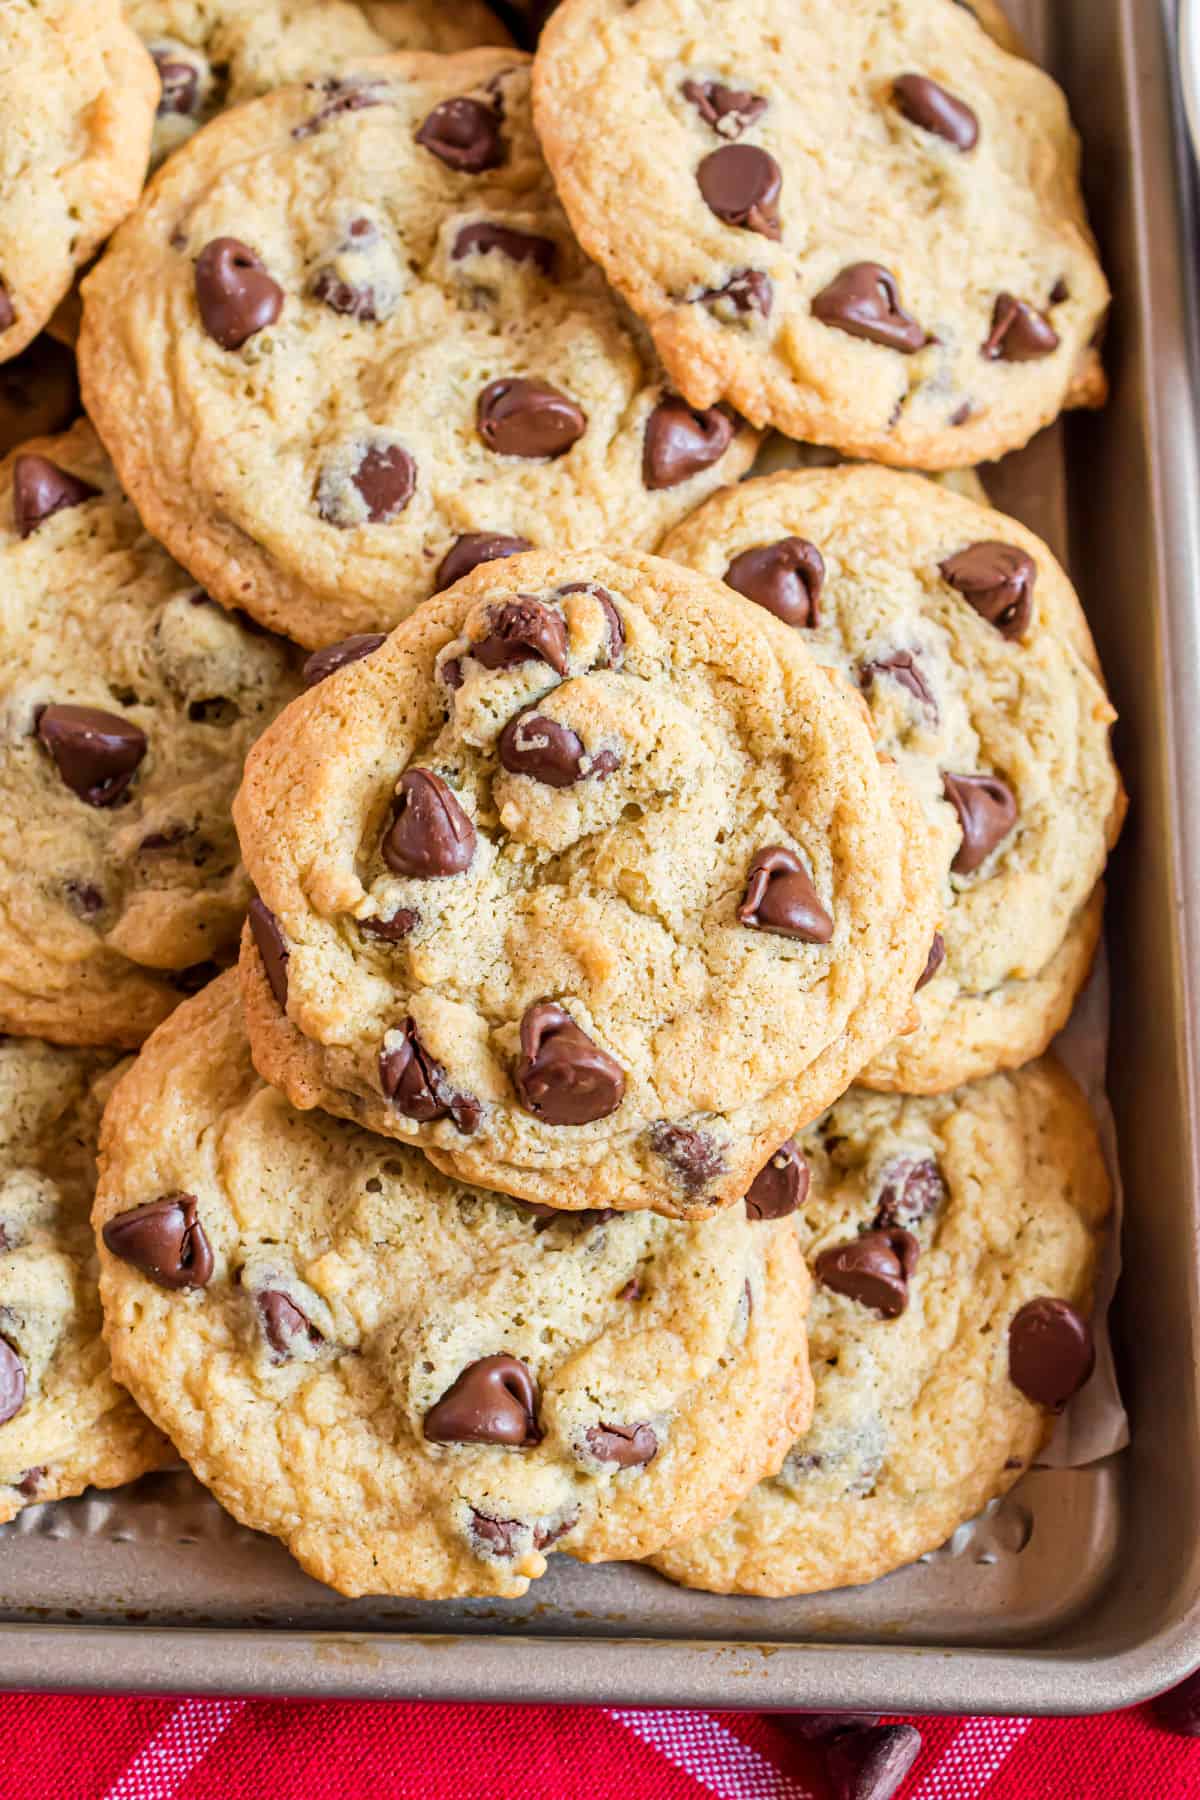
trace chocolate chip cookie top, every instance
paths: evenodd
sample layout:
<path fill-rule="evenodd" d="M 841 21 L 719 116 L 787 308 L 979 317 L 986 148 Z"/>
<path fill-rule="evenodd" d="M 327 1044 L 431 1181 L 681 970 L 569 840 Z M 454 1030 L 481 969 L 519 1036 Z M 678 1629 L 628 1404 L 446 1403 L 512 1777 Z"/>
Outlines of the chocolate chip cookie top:
<path fill-rule="evenodd" d="M 1006 515 L 914 475 L 863 467 L 786 473 L 742 483 L 708 502 L 666 540 L 663 552 L 724 582 L 785 623 L 816 658 L 841 670 L 864 693 L 879 740 L 920 799 L 936 838 L 942 896 L 940 932 L 916 998 L 919 1028 L 897 1039 L 858 1079 L 907 1091 L 936 1091 L 1039 1055 L 1064 1021 L 1088 971 L 1099 925 L 1099 901 L 1091 899 L 1123 816 L 1124 796 L 1109 744 L 1113 717 L 1083 612 L 1067 577 L 1044 543 Z"/>
<path fill-rule="evenodd" d="M 800 1139 L 812 1183 L 795 1225 L 815 1282 L 808 1328 L 816 1397 L 812 1427 L 791 1450 L 778 1476 L 763 1482 L 727 1521 L 704 1536 L 661 1553 L 655 1565 L 678 1582 L 715 1591 L 786 1595 L 867 1582 L 941 1545 L 954 1529 L 1020 1478 L 1050 1433 L 1054 1414 L 1091 1375 L 1092 1350 L 1086 1314 L 1110 1191 L 1093 1123 L 1081 1093 L 1052 1059 L 933 1098 L 885 1096 L 854 1088 Z"/>
<path fill-rule="evenodd" d="M 55 1048 L 32 1039 L 0 1038 L 0 1523 L 11 1519 L 23 1506 L 79 1493 L 88 1485 L 112 1487 L 170 1459 L 170 1449 L 112 1377 L 102 1338 L 95 1245 L 90 1223 L 101 1107 L 116 1078 L 112 1054 Z"/>
<path fill-rule="evenodd" d="M 704 0 L 564 0 L 542 34 L 535 67 L 535 115 L 547 158 L 577 237 L 648 326 L 669 373 L 692 405 L 730 402 L 754 422 L 881 462 L 934 468 L 966 465 L 1022 445 L 1066 405 L 1099 403 L 1105 386 L 1093 340 L 1109 298 L 1078 194 L 1078 148 L 1062 93 L 1044 72 L 999 48 L 967 11 L 942 0 L 753 1 L 735 8 Z"/>
<path fill-rule="evenodd" d="M 85 264 L 138 199 L 145 173 L 159 85 L 153 63 L 123 18 L 119 0 L 14 0 L 5 7 L 0 43 L 0 362 L 17 354 L 40 331 L 71 284 L 76 269 Z"/>
<path fill-rule="evenodd" d="M 720 408 L 697 413 L 672 394 L 646 340 L 572 242 L 531 129 L 527 57 L 484 48 L 453 57 L 398 55 L 362 64 L 354 75 L 279 91 L 224 117 L 172 159 L 88 283 L 81 363 L 90 409 L 146 522 L 216 597 L 313 647 L 391 625 L 477 562 L 537 543 L 652 545 L 700 499 L 748 467 L 756 436 Z"/>
<path fill-rule="evenodd" d="M 403 623 L 382 647 L 329 675 L 292 706 L 256 749 L 234 811 L 247 865 L 267 911 L 246 954 L 248 1025 L 258 1067 L 302 1105 L 316 1103 L 421 1146 L 441 1168 L 516 1196 L 562 1207 L 646 1207 L 693 1217 L 735 1200 L 798 1122 L 815 1115 L 905 1019 L 938 916 L 921 812 L 893 766 L 878 759 L 860 696 L 810 658 L 798 633 L 713 581 L 651 556 L 532 553 L 482 567 Z"/>
<path fill-rule="evenodd" d="M 299 686 L 295 651 L 214 605 L 145 532 L 86 421 L 60 437 L 33 441 L 0 465 L 0 1030 L 32 1032 L 63 1042 L 134 1045 L 233 948 L 249 897 L 229 810 L 247 746 Z"/>
<path fill-rule="evenodd" d="M 163 87 L 154 126 L 153 160 L 156 165 L 219 111 L 285 84 L 324 77 L 344 65 L 393 50 L 457 51 L 481 44 L 507 45 L 510 36 L 483 0 L 457 0 L 450 8 L 434 0 L 127 0 L 125 15 L 151 52 Z"/>
<path fill-rule="evenodd" d="M 106 1117 L 103 1179 L 95 1215 L 102 1238 L 102 1289 L 115 1368 L 206 1484 L 240 1521 L 279 1536 L 309 1571 L 347 1593 L 519 1595 L 544 1569 L 551 1546 L 588 1561 L 645 1554 L 693 1518 L 713 1522 L 781 1459 L 812 1411 L 803 1331 L 809 1286 L 791 1223 L 752 1222 L 741 1207 L 700 1226 L 598 1212 L 559 1217 L 457 1184 L 412 1151 L 317 1112 L 298 1114 L 252 1071 L 232 974 L 181 1008 L 152 1039 Z"/>

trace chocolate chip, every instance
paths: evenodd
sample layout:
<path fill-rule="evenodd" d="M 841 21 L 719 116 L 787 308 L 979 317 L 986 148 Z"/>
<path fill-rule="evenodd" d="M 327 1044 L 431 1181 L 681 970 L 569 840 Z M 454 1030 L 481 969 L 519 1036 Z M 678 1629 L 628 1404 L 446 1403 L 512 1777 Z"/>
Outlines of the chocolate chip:
<path fill-rule="evenodd" d="M 251 900 L 248 911 L 248 920 L 252 937 L 261 958 L 270 989 L 279 1008 L 286 1012 L 288 992 L 288 966 L 290 951 L 275 915 L 256 894 Z"/>
<path fill-rule="evenodd" d="M 360 216 L 352 220 L 337 248 L 335 263 L 322 266 L 315 274 L 310 289 L 313 296 L 337 314 L 366 322 L 375 322 L 394 308 L 396 292 L 388 283 L 379 288 L 368 277 L 370 265 L 364 260 L 364 255 L 380 242 L 380 231 L 372 219 Z M 357 260 L 359 279 L 347 279 L 347 264 L 353 272 Z"/>
<path fill-rule="evenodd" d="M 348 282 L 329 267 L 323 267 L 314 277 L 311 290 L 312 296 L 337 314 L 368 322 L 376 322 L 378 315 L 378 297 L 373 286 Z"/>
<path fill-rule="evenodd" d="M 691 408 L 680 396 L 669 394 L 662 399 L 648 418 L 644 437 L 642 476 L 645 487 L 651 490 L 670 488 L 683 482 L 719 461 L 731 443 L 735 429 L 732 419 L 717 406 L 701 410 Z"/>
<path fill-rule="evenodd" d="M 581 739 L 571 728 L 538 713 L 526 711 L 513 716 L 499 737 L 498 750 L 501 765 L 511 773 L 523 775 L 557 789 L 569 787 L 587 778 L 604 779 L 618 768 L 620 759 L 615 752 L 604 748 L 589 756 Z"/>
<path fill-rule="evenodd" d="M 475 174 L 497 166 L 504 160 L 499 115 L 494 109 L 473 98 L 457 97 L 439 103 L 428 115 L 416 134 L 416 142 L 428 150 L 448 167 L 457 172 Z"/>
<path fill-rule="evenodd" d="M 910 1231 L 940 1209 L 947 1196 L 946 1184 L 937 1162 L 930 1158 L 918 1159 L 896 1158 L 883 1172 L 873 1228 L 878 1230 L 899 1226 Z"/>
<path fill-rule="evenodd" d="M 1056 305 L 1064 303 L 1070 296 L 1069 286 L 1065 278 L 1060 276 L 1055 282 L 1049 294 L 1049 304 Z"/>
<path fill-rule="evenodd" d="M 916 984 L 915 992 L 919 991 L 931 981 L 945 960 L 946 955 L 944 938 L 940 932 L 935 932 L 931 944 L 926 964 Z"/>
<path fill-rule="evenodd" d="M 959 428 L 966 424 L 973 414 L 973 405 L 969 401 L 962 403 L 950 416 L 949 423 L 952 428 Z"/>
<path fill-rule="evenodd" d="M 585 1434 L 586 1445 L 592 1457 L 603 1463 L 609 1463 L 623 1469 L 644 1466 L 653 1460 L 659 1449 L 658 1436 L 647 1422 L 629 1426 L 603 1424 L 589 1428 Z"/>
<path fill-rule="evenodd" d="M 1200 1671 L 1152 1702 L 1152 1710 L 1158 1723 L 1173 1733 L 1187 1737 L 1200 1737 Z"/>
<path fill-rule="evenodd" d="M 826 1751 L 826 1771 L 831 1787 L 831 1800 L 893 1800 L 919 1755 L 922 1743 L 919 1731 L 911 1725 L 891 1725 L 857 1729 L 838 1736 Z"/>
<path fill-rule="evenodd" d="M 919 1260 L 920 1248 L 915 1237 L 907 1230 L 892 1227 L 868 1232 L 848 1242 L 823 1251 L 817 1257 L 814 1268 L 817 1279 L 829 1289 L 890 1318 L 898 1317 L 907 1306 L 908 1284 Z"/>
<path fill-rule="evenodd" d="M 519 595 L 515 600 L 490 609 L 488 615 L 489 634 L 471 646 L 470 655 L 489 670 L 503 669 L 531 660 L 541 660 L 565 677 L 568 669 L 568 640 L 566 623 L 561 613 L 533 598 Z"/>
<path fill-rule="evenodd" d="M 736 90 L 716 80 L 699 81 L 689 78 L 682 83 L 682 93 L 697 109 L 702 119 L 725 137 L 737 137 L 767 109 L 767 99 L 748 91 Z"/>
<path fill-rule="evenodd" d="M 991 852 L 1014 828 L 1018 814 L 1016 799 L 1007 784 L 996 775 L 951 774 L 943 772 L 943 789 L 945 797 L 954 807 L 958 815 L 962 834 L 960 846 L 951 864 L 952 871 L 961 874 L 971 873 L 983 863 Z"/>
<path fill-rule="evenodd" d="M 0 1336 L 0 1424 L 5 1423 L 16 1415 L 24 1403 L 26 1392 L 26 1379 L 24 1367 L 16 1350 L 4 1337 Z"/>
<path fill-rule="evenodd" d="M 813 299 L 812 308 L 814 315 L 828 326 L 905 354 L 914 354 L 930 341 L 921 326 L 900 304 L 897 281 L 892 273 L 877 263 L 865 262 L 848 266 Z"/>
<path fill-rule="evenodd" d="M 629 1279 L 618 1292 L 617 1298 L 627 1302 L 635 1302 L 641 1299 L 643 1289 L 641 1281 L 637 1275 Z"/>
<path fill-rule="evenodd" d="M 470 1531 L 472 1536 L 484 1545 L 493 1555 L 504 1558 L 513 1558 L 517 1553 L 519 1542 L 524 1528 L 519 1520 L 496 1518 L 472 1507 Z"/>
<path fill-rule="evenodd" d="M 423 1124 L 449 1117 L 462 1135 L 472 1135 L 478 1127 L 482 1114 L 481 1104 L 474 1096 L 455 1089 L 449 1080 L 445 1069 L 420 1042 L 412 1017 L 405 1020 L 403 1040 L 394 1048 L 381 1050 L 379 1060 L 380 1083 L 384 1095 L 401 1114 Z"/>
<path fill-rule="evenodd" d="M 301 1309 L 283 1292 L 276 1290 L 261 1290 L 254 1297 L 264 1335 L 277 1361 L 292 1357 L 294 1341 L 305 1336 L 312 1345 L 319 1345 L 324 1341 L 321 1334 L 314 1328 Z"/>
<path fill-rule="evenodd" d="M 697 1196 L 705 1192 L 727 1167 L 723 1150 L 707 1133 L 657 1120 L 649 1129 L 650 1146 L 670 1165 L 688 1195 Z"/>
<path fill-rule="evenodd" d="M 745 894 L 737 910 L 737 919 L 745 927 L 794 938 L 810 943 L 828 943 L 833 935 L 833 921 L 819 899 L 809 873 L 798 855 L 785 846 L 769 846 L 757 852 L 751 862 Z"/>
<path fill-rule="evenodd" d="M 102 1228 L 103 1241 L 111 1253 L 145 1273 L 159 1285 L 172 1290 L 203 1287 L 208 1283 L 214 1268 L 212 1252 L 199 1218 L 196 1198 L 189 1194 L 175 1193 L 114 1215 Z"/>
<path fill-rule="evenodd" d="M 161 46 L 150 51 L 160 77 L 161 94 L 157 109 L 158 116 L 175 115 L 192 118 L 198 112 L 199 90 L 199 77 L 197 69 L 190 63 L 172 58 L 170 51 Z"/>
<path fill-rule="evenodd" d="M 533 1539 L 535 1549 L 541 1551 L 560 1539 L 578 1523 L 579 1511 L 576 1507 L 563 1519 L 555 1523 L 541 1522 L 534 1524 Z"/>
<path fill-rule="evenodd" d="M 414 458 L 404 449 L 395 445 L 374 445 L 366 449 L 352 478 L 353 484 L 366 506 L 368 522 L 375 523 L 385 522 L 405 510 L 417 488 L 417 466 Z"/>
<path fill-rule="evenodd" d="M 461 227 L 456 234 L 450 254 L 452 260 L 460 260 L 470 255 L 486 255 L 495 250 L 510 261 L 519 264 L 531 262 L 544 277 L 553 272 L 557 256 L 557 245 L 548 238 L 489 221 L 474 221 Z"/>
<path fill-rule="evenodd" d="M 326 103 L 315 113 L 292 129 L 292 138 L 301 140 L 317 133 L 332 119 L 340 115 L 384 104 L 385 97 L 384 85 L 380 79 L 351 76 L 331 77 L 309 84 L 313 89 L 326 95 Z"/>
<path fill-rule="evenodd" d="M 434 592 L 444 591 L 477 567 L 493 560 L 504 559 L 534 548 L 524 537 L 484 533 L 468 533 L 458 537 L 439 565 L 435 578 Z"/>
<path fill-rule="evenodd" d="M 526 458 L 555 458 L 566 453 L 586 430 L 587 416 L 573 400 L 548 383 L 524 378 L 502 378 L 489 383 L 480 393 L 477 404 L 477 429 L 486 446 L 495 453 Z"/>
<path fill-rule="evenodd" d="M 779 165 L 769 153 L 755 145 L 732 144 L 723 146 L 704 157 L 697 169 L 697 180 L 702 196 L 709 208 L 722 222 L 778 240 L 781 235 L 778 207 L 782 181 Z"/>
<path fill-rule="evenodd" d="M 283 289 L 274 281 L 255 252 L 243 242 L 231 237 L 219 237 L 206 244 L 196 261 L 194 275 L 197 303 L 206 333 L 225 350 L 239 349 L 250 337 L 274 322 L 279 316 L 284 301 Z"/>
<path fill-rule="evenodd" d="M 913 696 L 934 719 L 938 719 L 939 711 L 936 699 L 923 674 L 916 656 L 912 652 L 900 650 L 888 656 L 861 665 L 859 672 L 860 683 L 865 692 L 870 690 L 877 675 L 883 675 L 892 679 Z"/>
<path fill-rule="evenodd" d="M 709 303 L 724 299 L 729 300 L 739 315 L 755 313 L 766 319 L 770 316 L 773 303 L 773 286 L 768 276 L 760 271 L 743 269 L 735 272 L 722 286 L 702 291 L 697 297 L 700 302 Z"/>
<path fill-rule="evenodd" d="M 576 593 L 587 593 L 597 601 L 605 615 L 607 628 L 607 649 L 598 655 L 596 666 L 618 669 L 623 665 L 625 645 L 625 634 L 622 619 L 610 594 L 595 582 L 572 582 L 556 590 L 558 597 L 563 598 Z"/>
<path fill-rule="evenodd" d="M 49 752 L 65 785 L 87 804 L 99 808 L 114 805 L 126 791 L 148 748 L 145 734 L 131 721 L 97 708 L 65 704 L 50 704 L 41 709 L 37 722 L 37 737 Z"/>
<path fill-rule="evenodd" d="M 523 1105 L 544 1122 L 557 1126 L 585 1124 L 608 1116 L 620 1106 L 625 1090 L 625 1075 L 617 1062 L 582 1031 L 562 1006 L 548 1000 L 534 1002 L 525 1012 L 520 1025 L 521 1052 L 514 1079 Z"/>
<path fill-rule="evenodd" d="M 616 1215 L 614 1208 L 590 1209 L 581 1209 L 569 1211 L 539 1202 L 512 1199 L 511 1203 L 522 1211 L 533 1216 L 536 1220 L 535 1230 L 539 1233 L 553 1223 L 582 1230 L 589 1230 L 610 1220 Z"/>
<path fill-rule="evenodd" d="M 444 780 L 431 771 L 413 767 L 400 776 L 391 823 L 380 848 L 386 866 L 400 876 L 428 879 L 446 877 L 466 871 L 471 866 L 477 843 L 475 828 Z"/>
<path fill-rule="evenodd" d="M 910 122 L 940 137 L 960 151 L 970 151 L 978 141 L 979 129 L 977 116 L 969 106 L 932 79 L 916 74 L 904 74 L 893 83 L 893 96 L 899 109 Z"/>
<path fill-rule="evenodd" d="M 355 635 L 310 654 L 302 665 L 301 678 L 305 688 L 314 687 L 338 670 L 371 654 L 386 641 L 386 634 L 382 633 L 355 634 Z"/>
<path fill-rule="evenodd" d="M 104 897 L 100 890 L 91 882 L 76 880 L 69 880 L 63 885 L 66 895 L 77 915 L 84 919 L 91 919 L 104 909 L 105 902 Z"/>
<path fill-rule="evenodd" d="M 63 469 L 49 459 L 37 454 L 26 453 L 16 456 L 13 468 L 13 500 L 14 522 L 21 539 L 27 538 L 37 526 L 56 513 L 84 503 L 100 493 L 98 488 Z"/>
<path fill-rule="evenodd" d="M 755 1221 L 772 1220 L 788 1216 L 805 1203 L 810 1185 L 810 1171 L 794 1141 L 789 1140 L 776 1151 L 755 1177 L 745 1197 L 745 1208 L 748 1218 Z"/>
<path fill-rule="evenodd" d="M 5 282 L 0 278 L 0 333 L 8 331 L 16 321 L 16 310 Z"/>
<path fill-rule="evenodd" d="M 825 575 L 825 565 L 819 550 L 809 541 L 796 537 L 787 537 L 773 543 L 748 549 L 734 558 L 725 571 L 725 583 L 788 624 L 798 628 L 818 626 L 819 622 L 819 603 Z"/>
<path fill-rule="evenodd" d="M 997 541 L 982 541 L 972 544 L 941 562 L 939 568 L 942 577 L 965 598 L 972 608 L 1008 639 L 1017 638 L 1027 629 L 1032 615 L 1037 568 L 1033 558 L 1018 546 Z"/>
<path fill-rule="evenodd" d="M 1011 1321 L 1009 1332 L 1009 1370 L 1012 1383 L 1033 1402 L 1057 1412 L 1083 1387 L 1093 1372 L 1096 1354 L 1089 1322 L 1066 1300 L 1041 1296 L 1023 1305 Z"/>
<path fill-rule="evenodd" d="M 38 1465 L 26 1470 L 15 1483 L 16 1490 L 26 1499 L 32 1499 L 39 1489 L 48 1471 L 46 1465 Z"/>
<path fill-rule="evenodd" d="M 539 1394 L 527 1365 L 508 1354 L 485 1357 L 467 1366 L 424 1417 L 424 1436 L 431 1441 L 526 1446 L 538 1443 L 542 1435 L 536 1421 Z"/>
<path fill-rule="evenodd" d="M 1059 337 L 1047 318 L 1028 303 L 1007 293 L 1002 293 L 997 297 L 994 307 L 990 333 L 982 348 L 982 353 L 987 359 L 1019 362 L 1033 360 L 1049 355 L 1059 346 Z"/>
<path fill-rule="evenodd" d="M 359 929 L 368 935 L 389 942 L 400 942 L 410 936 L 420 922 L 420 913 L 415 909 L 401 906 L 388 920 L 376 917 L 359 920 Z"/>

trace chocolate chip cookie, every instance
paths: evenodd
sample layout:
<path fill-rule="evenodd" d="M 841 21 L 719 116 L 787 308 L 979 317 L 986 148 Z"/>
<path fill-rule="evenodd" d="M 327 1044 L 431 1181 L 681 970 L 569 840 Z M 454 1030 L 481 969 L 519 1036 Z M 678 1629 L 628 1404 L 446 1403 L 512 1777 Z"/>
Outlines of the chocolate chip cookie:
<path fill-rule="evenodd" d="M 0 363 L 19 353 L 44 326 L 75 275 L 136 202 L 144 181 L 159 85 L 152 61 L 123 18 L 119 0 L 8 0 L 0 29 Z"/>
<path fill-rule="evenodd" d="M 1042 70 L 1000 48 L 967 11 L 944 0 L 753 0 L 735 7 L 702 0 L 564 0 L 542 33 L 534 71 L 535 116 L 547 158 L 578 239 L 647 325 L 670 375 L 693 406 L 730 402 L 754 422 L 881 462 L 935 469 L 970 464 L 1021 446 L 1065 406 L 1100 403 L 1105 384 L 1094 340 L 1109 300 L 1078 190 L 1078 147 L 1062 92 Z"/>
<path fill-rule="evenodd" d="M 12 1519 L 24 1506 L 80 1493 L 86 1486 L 112 1487 L 172 1459 L 172 1451 L 122 1389 L 115 1386 L 102 1340 L 95 1243 L 90 1225 L 97 1139 L 104 1100 L 116 1078 L 115 1057 L 108 1053 L 61 1049 L 30 1039 L 0 1039 L 0 1523 Z"/>
<path fill-rule="evenodd" d="M 654 1563 L 674 1580 L 711 1591 L 787 1595 L 867 1582 L 935 1548 L 1030 1467 L 1061 1409 L 1092 1373 L 1089 1297 L 1110 1190 L 1085 1099 L 1057 1064 L 1048 1059 L 931 1100 L 884 1096 L 853 1088 L 800 1143 L 812 1184 L 794 1220 L 815 1282 L 809 1329 L 816 1398 L 812 1427 L 792 1448 L 782 1468 L 713 1531 L 660 1553 Z"/>
<path fill-rule="evenodd" d="M 344 79 L 280 91 L 225 116 L 171 160 L 87 284 L 81 366 L 89 408 L 146 523 L 215 596 L 314 648 L 392 624 L 472 567 L 537 543 L 652 546 L 702 498 L 749 466 L 756 436 L 723 409 L 693 410 L 671 392 L 646 341 L 575 246 L 557 203 L 530 122 L 527 57 L 486 48 L 453 57 L 402 55 L 375 60 Z"/>
<path fill-rule="evenodd" d="M 163 89 L 155 122 L 152 159 L 156 165 L 217 112 L 285 84 L 329 77 L 350 63 L 393 50 L 459 51 L 480 44 L 507 45 L 509 35 L 483 0 L 457 0 L 450 8 L 434 0 L 126 0 L 126 17 L 151 51 Z"/>
<path fill-rule="evenodd" d="M 483 566 L 402 624 L 380 648 L 361 639 L 309 665 L 316 686 L 289 709 L 253 751 L 234 811 L 247 867 L 260 895 L 244 950 L 248 1026 L 258 1069 L 301 1106 L 318 1105 L 421 1147 L 445 1171 L 526 1199 L 565 1208 L 642 1208 L 695 1218 L 736 1200 L 789 1132 L 821 1111 L 905 1020 L 937 920 L 936 890 L 920 808 L 892 763 L 879 760 L 860 696 L 809 656 L 800 633 L 711 580 L 654 557 L 535 553 Z"/>
<path fill-rule="evenodd" d="M 224 1505 L 246 1524 L 279 1536 L 308 1571 L 348 1594 L 518 1595 L 544 1571 L 551 1546 L 588 1562 L 637 1555 L 661 1545 L 680 1519 L 713 1522 L 781 1459 L 812 1413 L 804 1330 L 809 1284 L 790 1222 L 751 1219 L 741 1207 L 700 1226 L 600 1211 L 561 1217 L 466 1187 L 438 1173 L 423 1156 L 315 1111 L 302 1115 L 253 1074 L 232 973 L 183 1006 L 152 1039 L 108 1110 L 97 1208 L 107 1335 L 116 1371 Z"/>
<path fill-rule="evenodd" d="M 62 437 L 34 440 L 0 465 L 0 1030 L 37 1034 L 61 1042 L 134 1046 L 234 948 L 249 896 L 229 811 L 246 748 L 298 688 L 298 660 L 291 648 L 214 605 L 146 533 L 88 424 L 82 421 Z"/>
<path fill-rule="evenodd" d="M 841 670 L 865 695 L 882 749 L 894 758 L 923 806 L 938 847 L 943 912 L 916 997 L 917 1029 L 896 1039 L 858 1078 L 870 1085 L 916 1092 L 938 1091 L 1039 1055 L 1064 1023 L 1088 971 L 1101 927 L 1100 877 L 1123 815 L 1124 795 L 1108 742 L 1113 717 L 1084 615 L 1066 575 L 1043 542 L 1008 517 L 918 476 L 862 467 L 782 474 L 746 482 L 715 497 L 666 540 L 663 552 L 715 577 L 782 622 L 821 660 Z"/>

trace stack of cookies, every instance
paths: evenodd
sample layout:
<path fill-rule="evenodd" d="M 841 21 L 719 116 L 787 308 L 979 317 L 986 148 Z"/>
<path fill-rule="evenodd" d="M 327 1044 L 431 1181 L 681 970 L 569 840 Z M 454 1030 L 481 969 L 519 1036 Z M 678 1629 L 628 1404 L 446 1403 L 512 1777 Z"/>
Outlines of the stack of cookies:
<path fill-rule="evenodd" d="M 1078 195 L 1076 143 L 1062 96 L 989 5 L 940 0 L 561 0 L 531 59 L 483 7 L 422 0 L 48 0 L 15 4 L 0 59 L 0 356 L 19 364 L 75 331 L 85 416 L 60 435 L 20 442 L 0 469 L 0 792 L 0 1461 L 0 1515 L 182 1457 L 225 1506 L 345 1594 L 520 1596 L 557 1550 L 582 1560 L 644 1559 L 685 1585 L 776 1596 L 866 1581 L 929 1550 L 1021 1476 L 1092 1369 L 1091 1294 L 1110 1191 L 1088 1106 L 1047 1050 L 1087 979 L 1101 931 L 1102 876 L 1125 806 L 1109 743 L 1113 715 L 1081 605 L 1052 552 L 962 473 L 1105 392 L 1095 339 L 1109 298 Z M 28 364 L 33 410 L 71 400 Z M 769 428 L 771 475 L 751 473 Z"/>

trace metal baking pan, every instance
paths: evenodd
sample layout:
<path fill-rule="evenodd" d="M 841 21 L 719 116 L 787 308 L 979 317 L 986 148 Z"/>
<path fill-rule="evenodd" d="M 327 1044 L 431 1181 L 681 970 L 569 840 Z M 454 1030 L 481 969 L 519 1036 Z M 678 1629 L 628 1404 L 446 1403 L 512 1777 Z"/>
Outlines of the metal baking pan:
<path fill-rule="evenodd" d="M 650 1572 L 624 1566 L 582 1568 L 561 1556 L 522 1602 L 349 1602 L 308 1580 L 278 1545 L 238 1527 L 182 1471 L 149 1477 L 130 1490 L 29 1510 L 0 1534 L 0 1685 L 723 1707 L 1062 1713 L 1116 1708 L 1172 1684 L 1200 1660 L 1200 1450 L 1196 1112 L 1192 1021 L 1200 1010 L 1200 914 L 1184 904 L 1200 891 L 1200 732 L 1200 468 L 1192 388 L 1196 324 L 1185 273 L 1194 266 L 1190 179 L 1172 81 L 1175 16 L 1153 0 L 1028 0 L 1014 10 L 1030 44 L 1068 86 L 1085 141 L 1090 205 L 1117 297 L 1108 351 L 1114 394 L 1106 414 L 1074 420 L 1026 453 L 1040 470 L 1036 527 L 1070 539 L 1070 557 L 1122 716 L 1117 746 L 1134 805 L 1112 876 L 1108 930 L 1115 986 L 1111 1080 L 1127 1196 L 1125 1270 L 1114 1324 L 1134 1442 L 1122 1457 L 1075 1472 L 1037 1472 L 934 1555 L 867 1588 L 780 1602 L 711 1597 L 675 1589 Z M 1002 466 L 992 487 L 1002 503 L 1013 477 Z"/>

